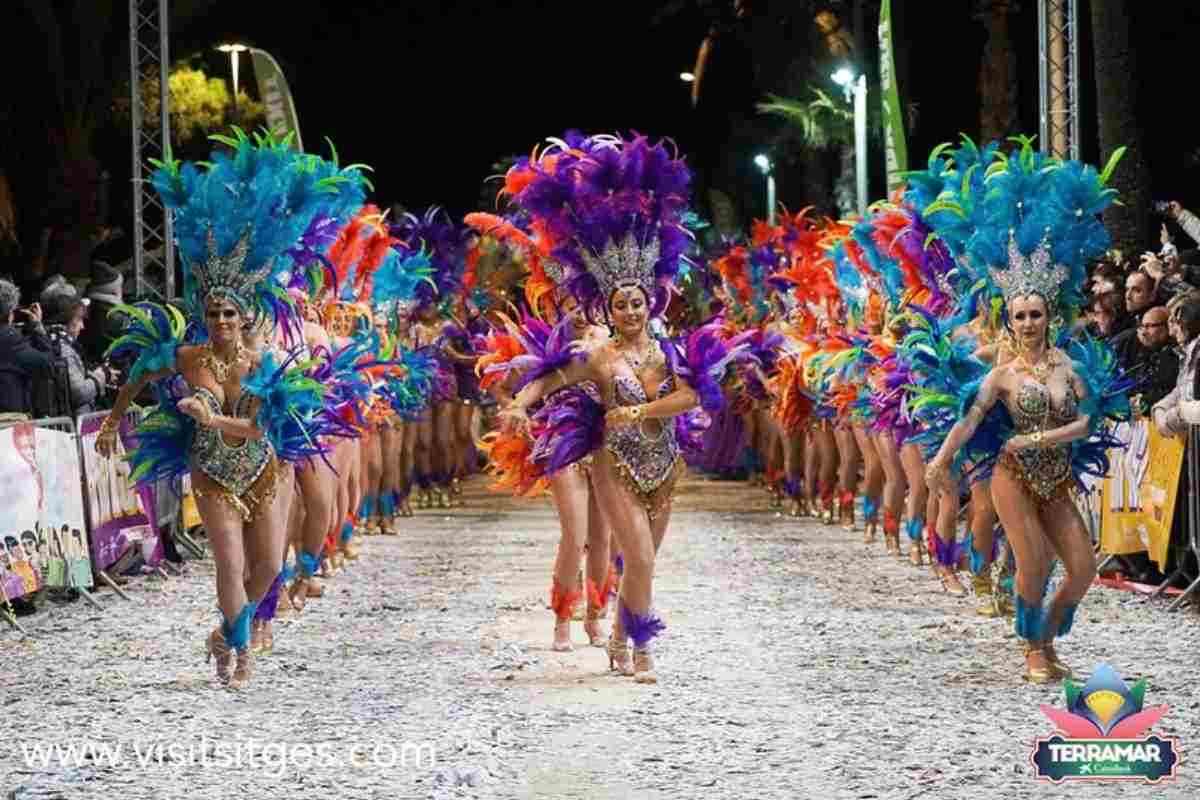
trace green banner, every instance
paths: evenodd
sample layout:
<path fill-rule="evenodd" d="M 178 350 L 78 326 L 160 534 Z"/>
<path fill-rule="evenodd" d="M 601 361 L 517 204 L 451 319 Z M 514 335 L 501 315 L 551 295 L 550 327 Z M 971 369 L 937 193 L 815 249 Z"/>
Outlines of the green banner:
<path fill-rule="evenodd" d="M 297 115 L 290 89 L 279 65 L 269 53 L 259 49 L 250 48 L 260 98 L 266 109 L 267 128 L 273 133 L 284 135 L 292 132 L 294 144 L 298 151 L 303 152 Z"/>
<path fill-rule="evenodd" d="M 903 111 L 900 102 L 895 70 L 893 46 L 891 4 L 890 0 L 882 0 L 879 28 L 880 73 L 888 189 L 889 193 L 903 182 L 900 174 L 908 170 Z"/>

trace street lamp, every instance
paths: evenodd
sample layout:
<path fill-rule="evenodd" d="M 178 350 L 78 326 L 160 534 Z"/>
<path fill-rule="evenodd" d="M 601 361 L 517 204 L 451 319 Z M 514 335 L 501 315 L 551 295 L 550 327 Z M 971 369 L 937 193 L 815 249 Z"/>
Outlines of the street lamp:
<path fill-rule="evenodd" d="M 695 75 L 691 72 L 685 72 L 681 72 L 679 76 L 680 80 L 686 83 L 694 83 L 695 79 Z"/>
<path fill-rule="evenodd" d="M 759 153 L 754 158 L 754 163 L 766 177 L 767 181 L 767 199 L 768 225 L 775 225 L 776 188 L 775 179 L 773 172 L 773 164 L 767 155 Z"/>
<path fill-rule="evenodd" d="M 853 70 L 843 66 L 831 75 L 831 79 L 843 89 L 847 103 L 853 94 L 855 141 L 857 202 L 859 215 L 865 217 L 867 205 L 867 155 L 866 132 L 867 86 L 865 75 L 859 75 L 856 80 Z"/>
<path fill-rule="evenodd" d="M 231 61 L 233 84 L 233 107 L 235 120 L 238 115 L 239 66 L 239 54 L 250 49 L 245 45 L 238 43 L 227 43 L 216 46 L 218 50 L 229 54 Z"/>

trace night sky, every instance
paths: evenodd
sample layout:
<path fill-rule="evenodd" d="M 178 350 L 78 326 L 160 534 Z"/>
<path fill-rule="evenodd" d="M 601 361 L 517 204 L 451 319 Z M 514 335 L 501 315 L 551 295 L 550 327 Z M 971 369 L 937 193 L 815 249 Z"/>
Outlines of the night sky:
<path fill-rule="evenodd" d="M 394 2 L 351 0 L 218 0 L 205 17 L 172 33 L 172 59 L 204 53 L 211 75 L 228 76 L 228 58 L 210 48 L 232 37 L 268 50 L 279 60 L 292 87 L 307 150 L 323 152 L 325 135 L 334 141 L 343 162 L 365 162 L 375 167 L 376 200 L 385 205 L 397 200 L 412 210 L 439 203 L 458 216 L 477 207 L 492 163 L 510 154 L 527 154 L 534 144 L 572 127 L 591 132 L 635 131 L 674 138 L 686 155 L 701 135 L 679 72 L 691 68 L 708 22 L 695 10 L 651 26 L 656 1 L 575 3 L 545 0 L 518 2 Z M 1190 155 L 1200 143 L 1190 119 L 1196 42 L 1200 40 L 1200 11 L 1183 2 L 1134 3 L 1133 37 L 1139 51 L 1141 83 L 1138 110 L 1147 130 L 1147 149 L 1156 199 L 1176 198 L 1200 208 L 1200 164 Z M 893 0 L 897 17 L 902 15 L 910 75 L 901 100 L 918 104 L 920 124 L 910 140 L 910 161 L 919 167 L 934 144 L 978 129 L 976 78 L 985 36 L 968 0 Z M 8 152 L 0 155 L 16 189 L 23 231 L 37 233 L 47 159 L 43 121 L 45 88 L 37 60 L 22 59 L 10 46 L 3 62 L 9 75 L 28 76 L 9 87 Z M 1036 1 L 1026 0 L 1012 26 L 1020 65 L 1021 126 L 1036 134 Z M 98 136 L 99 155 L 113 173 L 113 195 L 127 196 L 128 139 Z M 1092 97 L 1085 92 L 1084 130 L 1094 135 Z M 810 199 L 790 197 L 792 187 L 780 186 L 780 197 L 794 208 Z M 14 24 L 9 30 L 27 40 L 32 27 Z M 114 82 L 127 78 L 120 64 L 114 64 Z M 1094 143 L 1085 149 L 1084 158 L 1099 159 Z M 120 202 L 113 202 L 113 215 L 127 213 Z M 125 29 L 124 18 L 113 22 L 118 32 Z"/>
<path fill-rule="evenodd" d="M 492 163 L 509 154 L 527 154 L 538 141 L 572 127 L 588 131 L 636 130 L 651 135 L 673 135 L 686 150 L 688 90 L 677 75 L 690 68 L 704 28 L 650 28 L 651 2 L 604 2 L 587 6 L 561 2 L 336 2 L 309 0 L 252 2 L 225 3 L 196 29 L 209 28 L 215 37 L 232 34 L 271 52 L 283 65 L 294 95 L 307 150 L 322 152 L 322 135 L 332 138 L 343 161 L 366 162 L 376 169 L 377 198 L 386 204 L 396 199 L 415 209 L 437 202 L 460 214 L 473 209 Z"/>

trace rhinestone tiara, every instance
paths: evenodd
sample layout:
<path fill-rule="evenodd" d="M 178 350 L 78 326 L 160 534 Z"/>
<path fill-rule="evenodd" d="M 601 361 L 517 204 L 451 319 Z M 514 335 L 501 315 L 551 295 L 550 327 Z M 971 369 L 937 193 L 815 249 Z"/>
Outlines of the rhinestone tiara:
<path fill-rule="evenodd" d="M 610 242 L 598 256 L 584 248 L 581 252 L 581 257 L 587 270 L 596 278 L 606 302 L 619 287 L 638 286 L 651 299 L 655 293 L 655 266 L 660 259 L 661 248 L 659 238 L 655 236 L 645 245 L 640 245 L 631 231 L 620 243 Z"/>
<path fill-rule="evenodd" d="M 1062 285 L 1070 274 L 1065 266 L 1053 263 L 1049 240 L 1045 237 L 1037 248 L 1027 256 L 1020 253 L 1014 232 L 1010 230 L 1007 268 L 1002 270 L 991 269 L 992 280 L 1001 290 L 1007 303 L 1013 299 L 1036 294 L 1044 299 L 1049 307 L 1057 303 Z"/>

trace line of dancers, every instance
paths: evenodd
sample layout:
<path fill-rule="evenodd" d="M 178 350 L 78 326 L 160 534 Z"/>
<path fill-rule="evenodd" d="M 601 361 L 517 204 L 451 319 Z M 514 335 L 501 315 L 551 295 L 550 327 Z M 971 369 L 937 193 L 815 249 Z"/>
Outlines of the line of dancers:
<path fill-rule="evenodd" d="M 1080 475 L 1106 472 L 1107 423 L 1128 416 L 1128 389 L 1106 347 L 1075 332 L 1087 262 L 1103 253 L 1108 240 L 1098 215 L 1115 197 L 1105 185 L 1119 155 L 1103 170 L 1042 156 L 1029 143 L 942 146 L 897 194 L 851 222 L 785 214 L 780 225 L 756 223 L 747 240 L 701 247 L 694 234 L 705 226 L 689 211 L 690 171 L 670 142 L 571 132 L 518 160 L 504 177 L 495 212 L 469 213 L 461 226 L 437 211 L 390 221 L 366 201 L 365 169 L 294 151 L 287 140 L 237 133 L 205 166 L 167 161 L 152 180 L 173 216 L 185 277 L 184 310 L 147 304 L 121 309 L 135 320 L 111 353 L 135 362 L 96 448 L 111 454 L 121 413 L 146 388 L 156 397 L 130 451 L 134 481 L 152 481 L 188 472 L 215 558 L 221 623 L 205 640 L 221 682 L 240 688 L 251 678 L 253 653 L 271 649 L 270 621 L 281 598 L 296 610 L 322 592 L 318 577 L 359 556 L 355 535 L 398 532 L 416 506 L 449 508 L 476 461 L 474 412 L 486 394 L 502 406 L 497 427 L 478 440 L 495 489 L 525 496 L 552 495 L 562 533 L 549 581 L 554 650 L 571 650 L 571 622 L 579 614 L 589 644 L 607 649 L 610 669 L 644 684 L 658 681 L 652 649 L 666 625 L 653 600 L 653 568 L 668 529 L 673 489 L 684 469 L 761 468 L 789 512 L 853 526 L 860 495 L 865 539 L 881 535 L 888 551 L 922 565 L 927 552 L 946 591 L 966 594 L 957 574 L 963 558 L 992 616 L 1011 611 L 1025 647 L 1025 678 L 1043 683 L 1070 674 L 1053 645 L 1069 629 L 1094 572 L 1090 539 L 1070 494 Z M 1046 599 L 1053 559 L 1062 560 L 1066 577 Z M 971 534 L 960 544 L 956 527 L 965 501 Z M 1012 553 L 1011 605 L 999 590 Z M 610 632 L 600 626 L 614 604 Z"/>

